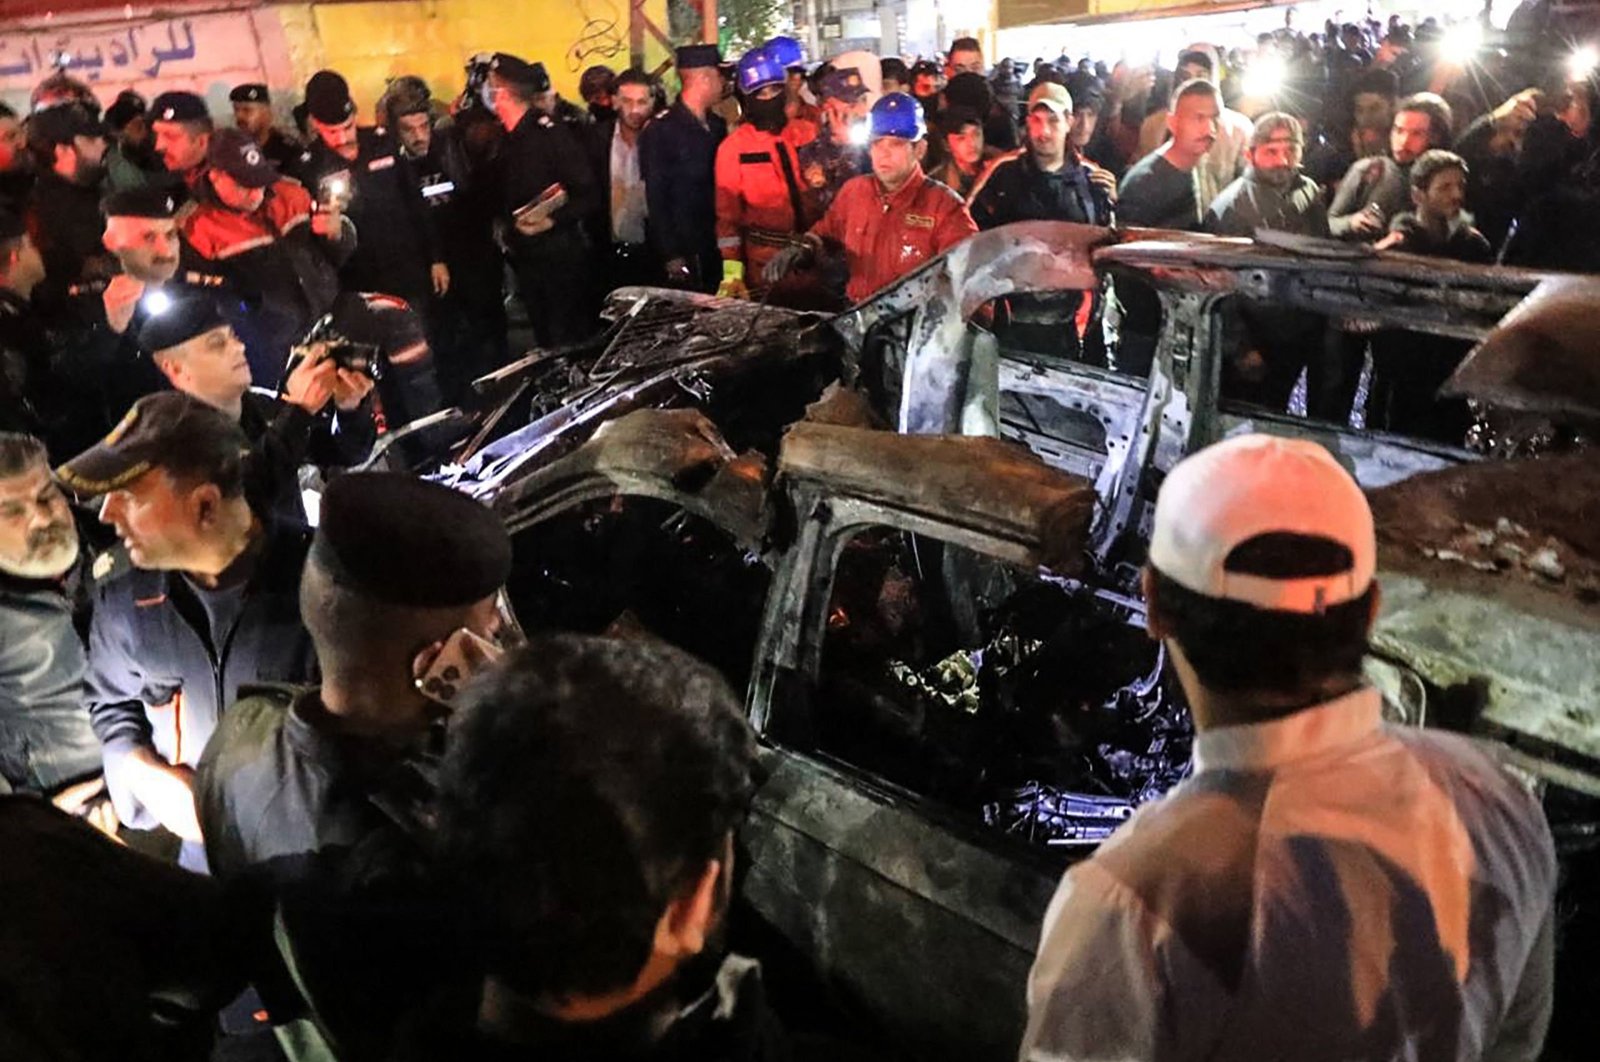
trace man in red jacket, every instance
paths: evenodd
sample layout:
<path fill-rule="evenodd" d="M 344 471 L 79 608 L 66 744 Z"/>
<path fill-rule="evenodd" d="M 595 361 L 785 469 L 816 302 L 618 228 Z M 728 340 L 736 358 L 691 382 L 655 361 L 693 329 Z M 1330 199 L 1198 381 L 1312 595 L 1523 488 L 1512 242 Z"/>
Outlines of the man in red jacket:
<path fill-rule="evenodd" d="M 759 280 L 768 261 L 803 232 L 813 218 L 806 218 L 798 148 L 815 138 L 817 130 L 815 123 L 785 116 L 785 67 L 762 48 L 747 53 L 739 62 L 737 80 L 745 120 L 718 147 L 715 166 L 716 241 L 723 260 L 723 281 L 717 293 L 735 298 L 748 296 L 747 276 L 752 285 Z"/>
<path fill-rule="evenodd" d="M 877 101 L 870 113 L 870 154 L 873 173 L 846 181 L 827 213 L 802 239 L 774 256 L 762 279 L 770 285 L 796 266 L 810 263 L 824 250 L 842 254 L 850 273 L 846 293 L 851 303 L 857 303 L 978 231 L 959 197 L 950 188 L 925 176 L 920 165 L 926 150 L 926 125 L 922 110 L 913 97 L 894 92 Z"/>

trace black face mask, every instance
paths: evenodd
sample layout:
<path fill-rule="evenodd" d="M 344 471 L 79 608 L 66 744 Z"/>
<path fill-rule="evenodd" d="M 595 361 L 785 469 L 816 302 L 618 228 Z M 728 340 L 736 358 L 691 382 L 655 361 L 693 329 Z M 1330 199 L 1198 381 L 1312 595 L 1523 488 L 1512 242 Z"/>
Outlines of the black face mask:
<path fill-rule="evenodd" d="M 743 105 L 745 118 L 754 126 L 764 132 L 776 133 L 782 130 L 786 123 L 786 96 L 781 95 L 765 100 L 753 97 L 745 98 Z"/>

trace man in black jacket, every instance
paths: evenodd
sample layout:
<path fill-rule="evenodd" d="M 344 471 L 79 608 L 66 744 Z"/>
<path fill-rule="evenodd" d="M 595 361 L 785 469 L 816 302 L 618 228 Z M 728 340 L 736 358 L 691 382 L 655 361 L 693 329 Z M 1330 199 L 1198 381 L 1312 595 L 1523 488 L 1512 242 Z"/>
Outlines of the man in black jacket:
<path fill-rule="evenodd" d="M 45 795 L 100 774 L 100 749 L 83 706 L 85 658 L 82 636 L 88 620 L 87 573 L 77 530 L 65 498 L 51 474 L 43 443 L 30 436 L 0 431 L 0 629 L 5 630 L 0 642 L 0 780 L 6 788 Z"/>
<path fill-rule="evenodd" d="M 536 338 L 542 347 L 577 343 L 593 329 L 591 250 L 583 222 L 595 213 L 600 198 L 582 144 L 567 126 L 534 107 L 535 97 L 548 90 L 549 80 L 542 65 L 499 52 L 492 60 L 487 89 L 492 109 L 508 132 L 501 151 L 504 199 L 501 217 L 513 268 Z M 551 210 L 538 206 L 539 199 L 557 194 L 564 191 L 566 203 Z"/>
<path fill-rule="evenodd" d="M 648 238 L 648 194 L 641 164 L 641 143 L 655 112 L 654 82 L 646 73 L 630 68 L 613 80 L 610 92 L 612 116 L 597 121 L 592 139 L 591 165 L 604 194 L 593 224 L 593 238 L 605 251 L 599 289 L 601 294 L 629 285 L 660 285 L 662 264 Z"/>
<path fill-rule="evenodd" d="M 28 128 L 29 147 L 34 157 L 37 176 L 29 212 L 29 231 L 45 262 L 46 278 L 36 296 L 53 305 L 65 300 L 70 285 L 111 275 L 111 260 L 102 247 L 100 204 L 105 174 L 102 160 L 105 149 L 104 128 L 77 104 L 62 104 L 32 116 Z"/>
<path fill-rule="evenodd" d="M 369 398 L 374 383 L 370 375 L 337 364 L 327 356 L 326 344 L 311 345 L 284 379 L 283 389 L 252 388 L 244 348 L 211 297 L 193 296 L 150 319 L 140 332 L 139 343 L 173 387 L 229 415 L 239 423 L 269 472 L 272 511 L 293 522 L 306 522 L 296 476 L 300 465 L 309 463 L 323 470 L 357 465 L 368 457 L 376 437 Z"/>
<path fill-rule="evenodd" d="M 692 45 L 678 48 L 676 60 L 683 87 L 678 100 L 655 120 L 640 138 L 640 164 L 646 187 L 652 238 L 663 264 L 667 283 L 708 292 L 715 291 L 722 276 L 722 259 L 717 247 L 715 199 L 715 160 L 718 148 L 727 133 L 727 124 L 709 110 L 723 95 L 719 53 L 714 45 Z"/>
<path fill-rule="evenodd" d="M 247 498 L 248 443 L 228 416 L 181 392 L 166 392 L 142 398 L 104 441 L 57 469 L 60 480 L 81 497 L 103 497 L 99 518 L 115 528 L 126 554 L 112 563 L 97 562 L 98 581 L 89 640 L 88 710 L 103 751 L 108 787 L 120 821 L 135 828 L 165 827 L 185 841 L 179 862 L 197 870 L 205 865 L 190 779 L 225 705 L 232 703 L 241 685 L 270 681 L 305 681 L 317 674 L 314 652 L 298 616 L 297 589 L 308 541 L 305 529 L 268 522 L 265 508 Z"/>
<path fill-rule="evenodd" d="M 386 129 L 356 128 L 355 107 L 344 77 L 325 69 L 307 81 L 305 96 L 310 124 L 315 135 L 292 175 L 302 182 L 321 207 L 340 204 L 355 226 L 358 245 L 340 269 L 345 290 L 388 293 L 406 300 L 418 313 L 426 315 L 433 295 L 444 295 L 450 285 L 450 272 L 409 163 Z"/>

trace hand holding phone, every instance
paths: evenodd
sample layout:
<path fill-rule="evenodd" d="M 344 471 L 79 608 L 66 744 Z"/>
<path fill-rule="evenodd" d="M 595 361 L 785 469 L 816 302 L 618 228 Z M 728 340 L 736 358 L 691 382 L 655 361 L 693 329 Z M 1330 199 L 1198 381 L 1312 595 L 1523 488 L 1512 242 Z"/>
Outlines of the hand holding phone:
<path fill-rule="evenodd" d="M 504 652 L 496 645 L 464 627 L 456 630 L 445 640 L 432 660 L 415 680 L 416 688 L 428 699 L 445 706 L 452 705 L 473 675 L 495 662 Z"/>

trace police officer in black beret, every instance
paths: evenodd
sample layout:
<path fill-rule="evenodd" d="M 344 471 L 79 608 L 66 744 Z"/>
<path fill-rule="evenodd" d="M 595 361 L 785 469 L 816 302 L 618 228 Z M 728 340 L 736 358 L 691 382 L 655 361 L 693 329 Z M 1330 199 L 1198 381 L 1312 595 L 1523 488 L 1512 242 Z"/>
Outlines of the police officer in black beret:
<path fill-rule="evenodd" d="M 710 110 L 722 98 L 723 81 L 717 47 L 703 44 L 677 48 L 676 59 L 682 87 L 679 99 L 646 128 L 640 137 L 640 164 L 646 187 L 651 237 L 664 264 L 666 283 L 707 292 L 715 291 L 721 279 L 722 260 L 716 242 L 715 163 L 717 148 L 727 134 L 727 124 Z"/>
<path fill-rule="evenodd" d="M 497 598 L 511 570 L 512 551 L 504 525 L 489 507 L 454 489 L 399 473 L 359 472 L 334 479 L 322 497 L 321 517 L 300 584 L 301 609 L 321 663 L 321 685 L 248 694 L 231 707 L 196 771 L 197 804 L 213 873 L 226 880 L 255 869 L 281 882 L 299 880 L 309 869 L 309 856 L 338 859 L 379 831 L 396 825 L 379 807 L 402 811 L 409 795 L 391 788 L 406 760 L 427 751 L 433 730 L 473 671 L 497 654 L 496 640 L 512 635 Z"/>
<path fill-rule="evenodd" d="M 154 149 L 167 171 L 186 186 L 192 186 L 204 170 L 210 135 L 214 128 L 213 120 L 203 99 L 194 93 L 182 91 L 170 91 L 157 96 L 151 103 L 148 116 L 155 136 Z"/>
<path fill-rule="evenodd" d="M 57 478 L 82 498 L 101 498 L 100 519 L 115 528 L 123 549 L 97 562 L 86 696 L 91 723 L 103 746 L 108 788 L 121 823 L 145 830 L 161 825 L 185 841 L 179 863 L 193 870 L 205 867 L 192 789 L 193 771 L 225 707 L 236 699 L 240 687 L 263 682 L 304 682 L 316 675 L 316 660 L 298 613 L 297 588 L 309 540 L 304 528 L 274 520 L 256 494 L 258 467 L 240 428 L 229 416 L 186 394 L 170 391 L 143 397 L 102 441 L 57 469 Z"/>
<path fill-rule="evenodd" d="M 558 346 L 578 342 L 592 331 L 596 317 L 591 284 L 593 251 L 585 231 L 585 222 L 597 209 L 601 197 L 583 144 L 569 128 L 535 107 L 536 98 L 549 90 L 549 79 L 541 64 L 529 63 L 513 55 L 497 52 L 491 61 L 485 91 L 488 104 L 508 132 L 500 154 L 504 191 L 502 221 L 509 255 L 536 338 L 542 347 Z"/>
<path fill-rule="evenodd" d="M 447 292 L 450 278 L 438 237 L 428 216 L 408 160 L 385 128 L 357 128 L 355 105 L 344 77 L 325 69 L 307 81 L 305 96 L 313 139 L 292 172 L 319 203 L 343 202 L 346 215 L 356 224 L 358 247 L 340 270 L 345 290 L 382 292 L 405 299 L 419 314 L 426 315 L 433 295 Z"/>
<path fill-rule="evenodd" d="M 280 172 L 289 173 L 305 149 L 275 126 L 270 94 L 266 85 L 261 83 L 245 83 L 235 87 L 230 93 L 235 125 L 252 137 L 266 159 L 277 167 Z"/>

